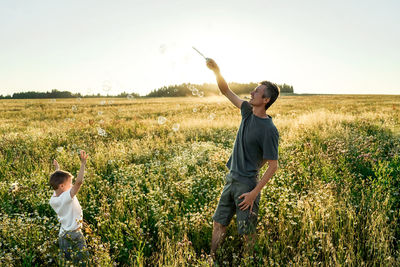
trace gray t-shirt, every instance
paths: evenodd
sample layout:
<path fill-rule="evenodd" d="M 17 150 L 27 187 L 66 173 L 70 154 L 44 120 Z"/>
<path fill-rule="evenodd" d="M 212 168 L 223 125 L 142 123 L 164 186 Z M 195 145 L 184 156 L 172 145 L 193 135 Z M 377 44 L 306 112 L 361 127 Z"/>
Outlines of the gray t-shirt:
<path fill-rule="evenodd" d="M 253 114 L 251 105 L 246 101 L 244 101 L 241 106 L 241 111 L 242 119 L 236 138 L 233 151 L 226 165 L 230 171 L 229 175 L 234 179 L 240 182 L 254 186 L 257 182 L 258 173 L 262 163 L 265 160 L 278 160 L 278 150 L 279 134 L 269 114 L 267 119 L 258 117 Z"/>

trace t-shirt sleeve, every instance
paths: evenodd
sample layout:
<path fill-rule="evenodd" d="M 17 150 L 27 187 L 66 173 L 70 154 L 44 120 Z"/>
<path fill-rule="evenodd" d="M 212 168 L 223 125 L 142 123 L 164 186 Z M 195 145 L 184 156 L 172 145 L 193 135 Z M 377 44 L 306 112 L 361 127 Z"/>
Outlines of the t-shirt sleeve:
<path fill-rule="evenodd" d="M 63 193 L 63 203 L 66 203 L 72 201 L 72 199 L 70 193 L 70 192 L 72 188 L 68 190 Z"/>
<path fill-rule="evenodd" d="M 274 128 L 273 128 L 266 133 L 264 137 L 263 144 L 263 159 L 270 160 L 278 160 L 278 151 L 279 139 L 279 135 L 278 131 Z"/>
<path fill-rule="evenodd" d="M 243 101 L 241 107 L 241 114 L 242 118 L 246 118 L 248 116 L 252 114 L 252 108 L 248 101 Z"/>

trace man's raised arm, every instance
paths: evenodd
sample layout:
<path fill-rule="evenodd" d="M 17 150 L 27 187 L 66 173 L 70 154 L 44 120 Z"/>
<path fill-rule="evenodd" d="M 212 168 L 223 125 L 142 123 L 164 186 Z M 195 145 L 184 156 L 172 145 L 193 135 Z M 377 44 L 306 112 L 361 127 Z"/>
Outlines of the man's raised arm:
<path fill-rule="evenodd" d="M 209 58 L 207 60 L 207 67 L 213 71 L 216 76 L 216 81 L 217 79 L 218 86 L 222 94 L 226 96 L 236 107 L 241 108 L 242 102 L 243 104 L 243 100 L 238 97 L 229 87 L 227 83 L 221 74 L 218 66 L 214 60 Z"/>

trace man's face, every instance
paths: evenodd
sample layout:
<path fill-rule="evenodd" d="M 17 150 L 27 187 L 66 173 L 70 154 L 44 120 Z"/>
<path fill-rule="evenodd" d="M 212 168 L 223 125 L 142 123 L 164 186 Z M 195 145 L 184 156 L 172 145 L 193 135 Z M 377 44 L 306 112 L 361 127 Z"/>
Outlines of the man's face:
<path fill-rule="evenodd" d="M 264 96 L 265 89 L 267 88 L 266 85 L 258 85 L 251 93 L 251 98 L 249 102 L 252 106 L 261 106 L 259 105 L 265 106 L 265 105 L 269 100 L 269 98 L 262 97 Z"/>

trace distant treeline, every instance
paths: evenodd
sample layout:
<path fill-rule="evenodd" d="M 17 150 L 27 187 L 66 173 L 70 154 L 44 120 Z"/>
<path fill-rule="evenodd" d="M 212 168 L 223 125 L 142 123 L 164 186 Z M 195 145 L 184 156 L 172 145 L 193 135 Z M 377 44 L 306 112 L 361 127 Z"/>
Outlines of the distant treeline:
<path fill-rule="evenodd" d="M 145 97 L 178 97 L 189 96 L 193 94 L 193 91 L 202 92 L 206 96 L 219 94 L 218 85 L 209 83 L 199 84 L 182 83 L 184 84 L 166 86 L 156 89 L 147 94 Z M 128 93 L 124 92 L 118 95 L 113 96 L 107 95 L 107 96 L 99 94 L 93 95 L 83 95 L 80 93 L 72 93 L 68 91 L 61 91 L 54 89 L 50 92 L 37 92 L 33 91 L 16 93 L 6 96 L 0 95 L 0 99 L 31 99 L 50 98 L 48 99 L 57 98 L 73 98 L 82 97 L 86 98 L 103 97 L 128 97 L 129 95 L 136 98 L 141 96 L 136 93 Z M 236 94 L 248 94 L 259 84 L 255 83 L 235 83 L 233 82 L 228 85 Z M 285 84 L 278 84 L 281 90 L 281 93 L 294 93 L 293 86 Z"/>
<path fill-rule="evenodd" d="M 165 86 L 154 90 L 149 93 L 146 97 L 168 97 L 187 96 L 192 95 L 193 89 L 194 87 L 199 91 L 203 91 L 205 96 L 218 94 L 219 90 L 216 84 L 205 83 L 201 85 L 187 83 L 183 83 L 185 84 Z M 258 83 L 237 83 L 231 82 L 233 83 L 228 83 L 229 87 L 233 91 L 237 94 L 248 94 L 258 86 Z M 293 86 L 285 84 L 282 85 L 278 84 L 281 90 L 281 93 L 294 93 Z"/>
<path fill-rule="evenodd" d="M 11 97 L 11 95 L 4 96 L 0 94 L 0 99 L 39 99 L 66 98 L 73 98 L 82 97 L 86 98 L 105 97 L 126 97 L 130 95 L 134 97 L 140 97 L 140 95 L 136 93 L 128 93 L 124 92 L 118 95 L 112 96 L 105 96 L 100 94 L 92 95 L 83 95 L 80 93 L 72 93 L 68 91 L 60 91 L 56 89 L 54 89 L 50 92 L 37 92 L 33 91 L 25 92 L 14 93 Z"/>

